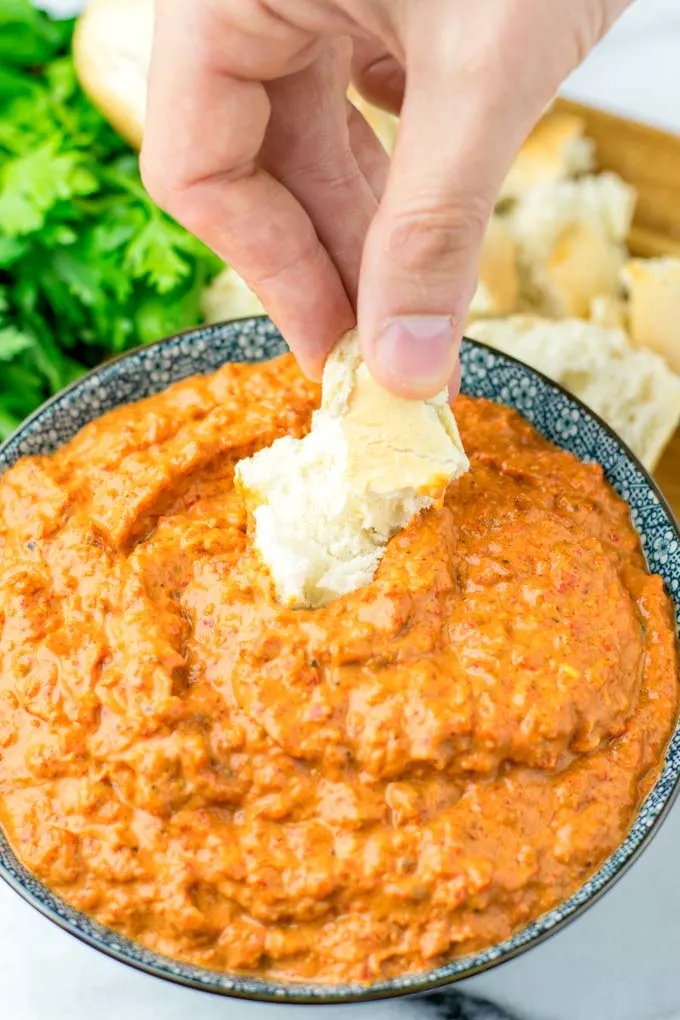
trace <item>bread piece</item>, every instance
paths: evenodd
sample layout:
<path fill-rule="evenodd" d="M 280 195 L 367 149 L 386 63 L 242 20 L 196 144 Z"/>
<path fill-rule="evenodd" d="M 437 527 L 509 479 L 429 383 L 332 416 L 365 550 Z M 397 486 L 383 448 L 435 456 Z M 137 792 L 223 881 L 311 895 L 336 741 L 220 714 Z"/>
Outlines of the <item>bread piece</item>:
<path fill-rule="evenodd" d="M 478 275 L 478 285 L 468 313 L 471 318 L 504 315 L 517 311 L 519 293 L 519 280 L 516 244 L 504 220 L 498 216 L 493 216 L 486 231 L 482 247 Z"/>
<path fill-rule="evenodd" d="M 515 200 L 521 198 L 537 185 L 552 183 L 592 171 L 595 163 L 594 142 L 585 136 L 586 123 L 580 118 L 571 114 L 549 112 L 536 126 L 520 150 L 502 187 L 500 200 Z"/>
<path fill-rule="evenodd" d="M 510 221 L 519 250 L 522 303 L 544 315 L 554 317 L 588 317 L 591 301 L 598 295 L 617 297 L 620 291 L 620 273 L 626 257 L 625 243 L 631 224 L 636 198 L 635 191 L 615 174 L 609 173 L 577 180 L 540 185 L 532 190 L 517 207 Z"/>
<path fill-rule="evenodd" d="M 635 348 L 622 330 L 603 328 L 595 324 L 572 319 L 549 321 L 532 316 L 515 316 L 506 319 L 482 320 L 471 324 L 467 331 L 469 335 L 519 359 L 559 382 L 602 417 L 625 441 L 649 470 L 653 469 L 680 421 L 680 377 L 672 372 L 663 360 L 651 351 Z"/>
<path fill-rule="evenodd" d="M 140 148 L 146 109 L 147 82 L 153 36 L 154 6 L 152 0 L 91 0 L 76 26 L 73 43 L 74 65 L 82 88 L 115 129 L 135 148 Z"/>
<path fill-rule="evenodd" d="M 247 318 L 266 314 L 265 310 L 257 296 L 248 286 L 240 275 L 231 268 L 226 268 L 208 285 L 202 296 L 202 310 L 205 323 L 213 323 L 226 320 Z"/>
<path fill-rule="evenodd" d="M 356 331 L 350 332 L 329 356 L 324 372 L 322 408 L 314 414 L 310 433 L 301 440 L 286 436 L 236 466 L 236 484 L 244 496 L 254 527 L 254 543 L 271 573 L 279 602 L 295 608 L 317 608 L 372 581 L 387 541 L 421 510 L 441 503 L 449 480 L 465 472 L 469 466 L 445 392 L 428 401 L 403 399 L 387 392 L 373 379 L 361 357 Z"/>
<path fill-rule="evenodd" d="M 592 299 L 588 317 L 591 322 L 606 328 L 620 329 L 628 332 L 628 306 L 623 296 L 599 295 Z"/>
<path fill-rule="evenodd" d="M 629 261 L 624 268 L 623 278 L 628 292 L 630 329 L 633 342 L 638 346 L 655 351 L 662 356 L 676 373 L 680 374 L 680 257 L 663 257 L 652 259 L 634 259 Z"/>

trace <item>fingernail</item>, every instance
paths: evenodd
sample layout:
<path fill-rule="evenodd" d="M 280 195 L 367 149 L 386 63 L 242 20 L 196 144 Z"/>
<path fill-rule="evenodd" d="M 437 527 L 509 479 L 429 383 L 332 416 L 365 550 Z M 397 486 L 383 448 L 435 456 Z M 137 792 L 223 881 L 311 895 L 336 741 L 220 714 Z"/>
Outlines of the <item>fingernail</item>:
<path fill-rule="evenodd" d="M 381 374 L 404 390 L 418 390 L 435 392 L 445 386 L 455 367 L 459 344 L 452 316 L 405 316 L 390 320 L 377 337 L 375 347 L 376 362 Z"/>

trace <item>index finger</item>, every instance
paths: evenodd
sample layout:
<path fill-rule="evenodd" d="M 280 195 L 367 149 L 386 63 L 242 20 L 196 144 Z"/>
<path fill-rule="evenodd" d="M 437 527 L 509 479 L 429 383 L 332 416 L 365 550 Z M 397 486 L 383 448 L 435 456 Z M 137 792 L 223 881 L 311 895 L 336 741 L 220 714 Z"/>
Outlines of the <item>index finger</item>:
<path fill-rule="evenodd" d="M 326 354 L 341 334 L 355 323 L 355 314 L 333 262 L 318 237 L 309 215 L 289 191 L 256 164 L 270 115 L 270 103 L 261 81 L 237 77 L 223 59 L 234 48 L 237 31 L 230 24 L 228 44 L 222 45 L 225 29 L 211 8 L 170 0 L 157 5 L 156 25 L 149 80 L 148 104 L 141 171 L 150 194 L 165 208 L 240 273 L 261 300 L 299 358 L 303 371 L 319 378 Z M 300 62 L 309 47 L 302 38 L 298 54 L 292 45 L 271 51 L 281 59 Z M 253 40 L 243 35 L 240 57 Z M 264 74 L 262 48 L 257 56 L 260 74 Z"/>

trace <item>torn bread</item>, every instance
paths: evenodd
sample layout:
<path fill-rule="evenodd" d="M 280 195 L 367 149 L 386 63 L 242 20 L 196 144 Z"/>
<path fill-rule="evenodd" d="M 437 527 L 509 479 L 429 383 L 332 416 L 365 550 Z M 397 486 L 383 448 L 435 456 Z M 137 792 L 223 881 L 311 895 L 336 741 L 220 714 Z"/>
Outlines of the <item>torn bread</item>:
<path fill-rule="evenodd" d="M 560 383 L 603 418 L 623 439 L 649 470 L 653 469 L 680 421 L 680 379 L 656 353 L 633 346 L 625 332 L 574 319 L 551 321 L 532 316 L 514 316 L 506 319 L 480 320 L 467 327 L 468 335 L 515 357 Z"/>
<path fill-rule="evenodd" d="M 203 317 L 206 324 L 227 320 L 247 318 L 266 314 L 264 307 L 257 296 L 248 286 L 241 276 L 233 268 L 226 268 L 209 284 L 203 293 L 201 303 Z"/>
<path fill-rule="evenodd" d="M 620 276 L 627 254 L 625 244 L 632 220 L 636 198 L 636 191 L 614 174 L 609 173 L 574 180 L 542 185 L 535 188 L 519 203 L 509 221 L 519 250 L 521 294 L 524 305 L 550 317 L 588 317 L 592 299 L 599 295 L 615 297 L 620 293 Z"/>
<path fill-rule="evenodd" d="M 583 119 L 570 114 L 548 112 L 538 123 L 521 148 L 503 184 L 500 197 L 501 201 L 520 199 L 537 185 L 553 183 L 593 171 L 595 162 L 594 142 L 585 135 L 586 125 Z"/>
<path fill-rule="evenodd" d="M 623 278 L 628 297 L 628 311 L 631 336 L 634 344 L 655 351 L 662 356 L 676 373 L 680 374 L 680 258 L 664 257 L 652 259 L 632 259 L 624 267 Z"/>
<path fill-rule="evenodd" d="M 478 285 L 468 313 L 471 318 L 506 315 L 517 310 L 519 294 L 519 281 L 516 243 L 504 220 L 498 216 L 492 216 L 487 228 L 482 246 L 478 274 Z"/>
<path fill-rule="evenodd" d="M 301 440 L 285 436 L 236 466 L 236 484 L 245 499 L 254 532 L 254 544 L 271 573 L 279 602 L 294 608 L 317 608 L 372 581 L 387 541 L 422 510 L 441 504 L 448 482 L 464 473 L 469 467 L 445 390 L 430 400 L 408 400 L 388 393 L 372 378 L 361 356 L 356 330 L 344 337 L 329 357 L 324 371 L 322 407 L 313 415 L 311 432 Z"/>

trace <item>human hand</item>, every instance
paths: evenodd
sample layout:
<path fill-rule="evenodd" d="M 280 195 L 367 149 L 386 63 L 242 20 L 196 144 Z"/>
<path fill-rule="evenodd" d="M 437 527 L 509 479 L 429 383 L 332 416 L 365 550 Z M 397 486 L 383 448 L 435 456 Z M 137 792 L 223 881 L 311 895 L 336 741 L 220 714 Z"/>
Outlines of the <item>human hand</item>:
<path fill-rule="evenodd" d="M 458 384 L 457 352 L 468 306 L 474 293 L 480 245 L 497 195 L 518 148 L 563 81 L 631 0 L 293 0 L 158 0 L 142 165 L 145 182 L 155 199 L 234 267 L 260 298 L 308 374 L 318 378 L 330 347 L 357 319 L 365 358 L 374 376 L 393 392 L 414 397 L 430 397 L 451 379 L 454 391 Z M 345 97 L 351 74 L 364 97 L 402 114 L 392 165 L 369 127 Z"/>

